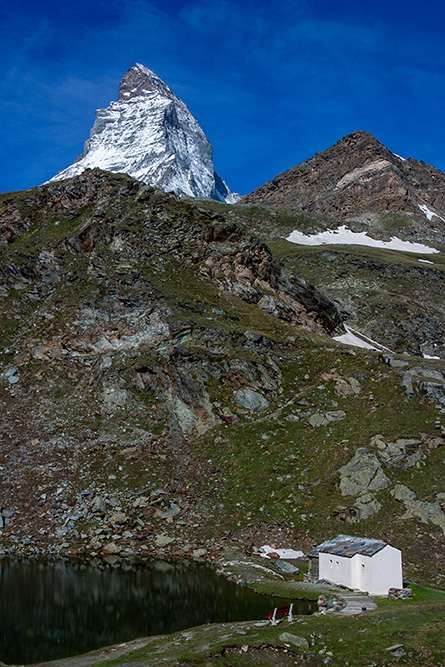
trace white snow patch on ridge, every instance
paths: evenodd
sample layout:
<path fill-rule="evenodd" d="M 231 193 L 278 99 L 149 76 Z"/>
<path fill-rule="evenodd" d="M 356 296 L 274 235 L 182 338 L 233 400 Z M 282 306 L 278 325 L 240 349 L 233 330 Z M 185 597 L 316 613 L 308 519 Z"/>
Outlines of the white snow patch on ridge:
<path fill-rule="evenodd" d="M 388 348 L 376 342 L 360 333 L 355 331 L 346 325 L 345 324 L 346 334 L 341 335 L 333 337 L 333 339 L 344 344 L 367 349 L 371 349 L 381 351 L 385 351 L 392 352 Z"/>
<path fill-rule="evenodd" d="M 431 221 L 433 217 L 437 217 L 445 222 L 445 218 L 442 217 L 428 208 L 426 205 L 419 205 L 420 210 L 426 215 L 427 219 Z"/>
<path fill-rule="evenodd" d="M 372 238 L 365 232 L 354 232 L 343 225 L 334 230 L 329 230 L 311 235 L 306 235 L 295 229 L 286 239 L 287 241 L 298 244 L 307 245 L 328 245 L 332 244 L 353 245 L 362 245 L 370 247 L 375 247 L 393 250 L 397 250 L 422 254 L 430 254 L 440 252 L 436 249 L 419 243 L 414 243 L 402 240 L 397 237 L 392 237 L 390 241 L 384 241 Z"/>

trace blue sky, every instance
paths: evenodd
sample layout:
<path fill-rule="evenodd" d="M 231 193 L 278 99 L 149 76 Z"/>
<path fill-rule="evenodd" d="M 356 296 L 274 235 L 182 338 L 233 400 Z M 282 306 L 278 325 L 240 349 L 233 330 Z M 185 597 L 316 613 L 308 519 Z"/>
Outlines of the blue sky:
<path fill-rule="evenodd" d="M 445 171 L 444 111 L 445 107 L 445 4 L 436 0 L 422 2 L 375 1 L 367 3 L 318 0 L 282 0 L 278 4 L 257 0 L 199 0 L 195 2 L 139 0 L 0 0 L 0 192 L 37 186 L 73 162 L 82 151 L 94 119 L 94 111 L 117 98 L 118 83 L 127 69 L 139 61 L 156 72 L 190 108 L 213 144 L 215 168 L 232 190 L 246 194 L 284 170 L 327 148 L 354 129 L 368 130 L 400 156 L 418 158 Z"/>

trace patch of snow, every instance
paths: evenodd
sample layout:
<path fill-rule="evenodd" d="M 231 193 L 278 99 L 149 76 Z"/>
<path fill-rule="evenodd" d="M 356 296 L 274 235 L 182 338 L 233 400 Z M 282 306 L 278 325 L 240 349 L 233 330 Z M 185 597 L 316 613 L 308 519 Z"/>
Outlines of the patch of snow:
<path fill-rule="evenodd" d="M 406 161 L 406 158 L 404 158 L 401 156 L 397 154 L 394 153 L 392 154 L 404 161 Z"/>
<path fill-rule="evenodd" d="M 440 357 L 436 356 L 431 356 L 424 353 L 423 352 L 423 357 L 424 359 L 435 360 L 440 360 Z"/>
<path fill-rule="evenodd" d="M 311 235 L 306 235 L 295 229 L 286 239 L 287 241 L 298 244 L 307 245 L 328 245 L 332 244 L 353 245 L 362 245 L 370 247 L 375 247 L 393 250 L 398 250 L 406 252 L 413 252 L 421 254 L 427 254 L 438 253 L 439 250 L 419 243 L 415 243 L 404 241 L 396 237 L 392 237 L 390 241 L 383 241 L 372 238 L 365 232 L 354 232 L 343 225 L 334 230 L 329 230 Z"/>
<path fill-rule="evenodd" d="M 241 199 L 242 195 L 240 193 L 230 192 L 225 198 L 225 202 L 229 204 L 233 204 L 237 202 Z"/>
<path fill-rule="evenodd" d="M 426 215 L 427 219 L 431 221 L 433 217 L 437 217 L 445 222 L 445 218 L 444 218 L 431 210 L 425 205 L 420 205 L 419 203 L 419 207 L 422 212 Z"/>
<path fill-rule="evenodd" d="M 261 556 L 265 558 L 269 558 L 269 553 L 273 553 L 277 554 L 280 558 L 287 559 L 295 559 L 303 557 L 304 552 L 291 549 L 275 549 L 267 545 L 263 545 L 259 550 Z"/>
<path fill-rule="evenodd" d="M 333 339 L 344 344 L 362 348 L 375 350 L 380 351 L 386 351 L 390 352 L 390 349 L 355 331 L 346 325 L 345 324 L 345 328 L 347 333 L 342 335 L 333 337 Z"/>
<path fill-rule="evenodd" d="M 419 257 L 418 261 L 421 262 L 431 264 L 435 265 L 434 264 L 434 262 L 428 261 L 430 260 L 420 259 Z"/>

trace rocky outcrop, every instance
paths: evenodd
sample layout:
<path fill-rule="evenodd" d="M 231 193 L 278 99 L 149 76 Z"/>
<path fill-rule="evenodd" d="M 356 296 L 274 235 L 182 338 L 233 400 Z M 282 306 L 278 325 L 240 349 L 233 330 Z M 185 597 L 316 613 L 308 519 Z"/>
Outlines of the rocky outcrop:
<path fill-rule="evenodd" d="M 425 522 L 431 521 L 442 528 L 442 514 L 440 493 L 435 503 L 417 501 L 415 494 L 404 485 L 394 484 L 394 480 L 387 476 L 383 470 L 382 464 L 393 470 L 405 470 L 417 466 L 445 442 L 441 437 L 428 437 L 423 433 L 420 438 L 400 438 L 393 442 L 388 442 L 380 433 L 370 439 L 370 446 L 375 448 L 375 453 L 366 448 L 358 448 L 350 461 L 339 469 L 340 481 L 340 490 L 343 496 L 356 496 L 355 502 L 349 507 L 339 506 L 334 511 L 334 515 L 337 519 L 353 524 L 370 518 L 379 512 L 382 506 L 380 501 L 376 496 L 376 492 L 389 488 L 393 497 L 405 504 L 407 511 L 403 518 L 419 518 Z"/>
<path fill-rule="evenodd" d="M 51 181 L 58 181 L 81 174 L 85 169 L 98 168 L 117 173 L 125 173 L 148 184 L 182 196 L 205 197 L 231 202 L 235 201 L 240 197 L 232 193 L 222 179 L 215 173 L 213 165 L 213 150 L 202 128 L 186 106 L 156 74 L 141 64 L 136 64 L 127 71 L 120 83 L 118 101 L 110 103 L 109 108 L 96 110 L 96 119 L 83 153 L 72 165 L 59 172 Z"/>
<path fill-rule="evenodd" d="M 398 484 L 391 492 L 395 499 L 402 503 L 406 509 L 406 513 L 400 518 L 405 519 L 417 518 L 424 523 L 431 523 L 440 527 L 445 535 L 445 514 L 439 501 L 431 502 L 418 500 L 415 493 L 406 486 L 402 484 Z"/>
<path fill-rule="evenodd" d="M 370 491 L 377 491 L 386 488 L 390 482 L 383 471 L 380 463 L 374 453 L 370 452 L 367 448 L 358 448 L 350 462 L 339 469 L 340 477 L 340 489 L 343 496 L 356 495 Z"/>
<path fill-rule="evenodd" d="M 409 399 L 414 396 L 415 392 L 424 393 L 431 399 L 442 403 L 445 402 L 445 376 L 440 370 L 429 367 L 416 366 L 400 372 L 402 378 L 401 385 Z"/>
<path fill-rule="evenodd" d="M 387 467 L 405 470 L 419 464 L 419 462 L 423 460 L 438 447 L 444 445 L 444 441 L 441 437 L 431 438 L 400 438 L 392 443 L 385 440 L 382 435 L 378 434 L 371 439 L 370 444 L 377 448 L 378 456 Z"/>
<path fill-rule="evenodd" d="M 233 246 L 234 253 L 229 254 L 212 253 L 203 263 L 200 269 L 201 274 L 213 281 L 223 289 L 246 302 L 256 304 L 264 311 L 281 319 L 314 328 L 320 327 L 326 331 L 332 332 L 338 327 L 342 327 L 340 315 L 334 303 L 319 290 L 295 274 L 285 272 L 280 264 L 274 261 L 267 246 L 257 241 L 247 238 L 237 247 Z M 234 241 L 233 230 L 228 230 Z"/>

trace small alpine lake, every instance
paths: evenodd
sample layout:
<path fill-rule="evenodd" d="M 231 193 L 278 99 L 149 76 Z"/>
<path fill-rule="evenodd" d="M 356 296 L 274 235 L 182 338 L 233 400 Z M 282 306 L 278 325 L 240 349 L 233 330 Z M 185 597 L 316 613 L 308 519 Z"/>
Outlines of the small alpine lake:
<path fill-rule="evenodd" d="M 209 565 L 188 560 L 176 561 L 148 561 L 142 567 L 122 564 L 118 567 L 102 564 L 70 562 L 43 562 L 11 559 L 0 559 L 0 660 L 6 663 L 23 664 L 61 658 L 83 653 L 105 646 L 144 636 L 166 634 L 207 623 L 263 619 L 274 607 L 288 604 L 292 601 L 257 594 L 250 589 L 241 587 L 221 576 Z M 294 600 L 294 614 L 309 614 L 313 609 L 315 604 L 304 600 Z"/>

